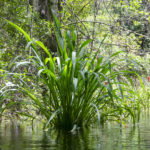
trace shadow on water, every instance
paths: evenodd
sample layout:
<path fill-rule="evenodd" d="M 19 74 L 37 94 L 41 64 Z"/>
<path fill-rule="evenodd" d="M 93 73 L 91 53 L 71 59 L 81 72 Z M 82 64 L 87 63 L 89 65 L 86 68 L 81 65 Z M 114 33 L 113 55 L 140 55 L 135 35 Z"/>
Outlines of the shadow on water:
<path fill-rule="evenodd" d="M 95 127 L 90 129 L 84 129 L 75 133 L 52 130 L 47 132 L 43 132 L 41 124 L 36 123 L 33 131 L 31 125 L 27 125 L 27 123 L 17 123 L 3 122 L 0 126 L 0 150 L 56 150 L 146 150 L 150 149 L 150 118 L 149 114 L 142 114 L 140 123 L 137 123 L 135 127 L 131 126 L 124 126 L 120 129 L 120 125 L 116 123 L 109 123 L 104 126 L 99 128 Z"/>

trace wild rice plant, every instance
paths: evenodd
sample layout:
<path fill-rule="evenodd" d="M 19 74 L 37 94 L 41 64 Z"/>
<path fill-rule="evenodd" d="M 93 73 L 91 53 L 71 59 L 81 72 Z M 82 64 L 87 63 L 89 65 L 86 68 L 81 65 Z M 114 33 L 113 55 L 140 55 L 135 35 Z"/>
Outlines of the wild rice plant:
<path fill-rule="evenodd" d="M 118 77 L 128 74 L 126 71 L 114 71 L 113 68 L 117 65 L 114 59 L 119 53 L 112 54 L 111 56 L 107 57 L 102 56 L 98 54 L 98 52 L 91 54 L 88 53 L 88 49 L 85 47 L 92 41 L 90 40 L 85 41 L 76 49 L 76 42 L 77 38 L 75 30 L 70 31 L 66 31 L 63 36 L 60 30 L 60 25 L 57 19 L 55 17 L 55 23 L 54 28 L 58 46 L 58 51 L 56 57 L 52 57 L 51 52 L 45 47 L 43 43 L 39 41 L 35 41 L 31 40 L 28 34 L 22 29 L 16 25 L 11 22 L 7 21 L 10 24 L 23 33 L 28 43 L 27 47 L 31 46 L 33 51 L 34 55 L 31 59 L 32 62 L 36 67 L 38 71 L 37 75 L 40 80 L 46 87 L 47 91 L 47 95 L 43 99 L 35 96 L 30 90 L 26 88 L 22 88 L 22 91 L 26 93 L 33 101 L 33 104 L 40 110 L 41 114 L 47 119 L 46 128 L 51 124 L 58 128 L 69 130 L 73 129 L 74 127 L 78 127 L 87 126 L 94 122 L 96 117 L 100 121 L 101 110 L 107 109 L 113 110 L 113 114 L 120 112 L 116 115 L 120 115 L 125 112 L 129 113 L 134 120 L 135 116 L 132 110 L 129 106 L 124 95 L 124 87 L 128 86 L 128 84 L 119 81 Z M 38 46 L 43 49 L 48 56 L 42 60 L 36 46 Z"/>

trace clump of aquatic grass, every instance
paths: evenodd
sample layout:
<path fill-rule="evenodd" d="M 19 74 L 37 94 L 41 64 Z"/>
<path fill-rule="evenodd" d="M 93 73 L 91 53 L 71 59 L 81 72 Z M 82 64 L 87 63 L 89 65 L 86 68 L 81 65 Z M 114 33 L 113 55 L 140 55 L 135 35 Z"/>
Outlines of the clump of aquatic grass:
<path fill-rule="evenodd" d="M 33 104 L 40 110 L 41 114 L 47 119 L 46 128 L 51 124 L 58 128 L 69 130 L 73 129 L 75 127 L 87 126 L 91 123 L 95 122 L 95 118 L 98 118 L 98 121 L 100 121 L 101 110 L 112 110 L 110 114 L 116 114 L 120 116 L 124 113 L 130 114 L 134 121 L 135 116 L 132 110 L 129 106 L 124 95 L 124 90 L 127 84 L 119 81 L 118 77 L 122 76 L 128 72 L 124 71 L 113 71 L 113 67 L 118 64 L 113 60 L 119 54 L 118 52 L 108 57 L 98 56 L 98 51 L 93 55 L 89 54 L 86 47 L 92 40 L 88 40 L 84 42 L 76 49 L 76 42 L 77 38 L 75 30 L 64 32 L 64 35 L 61 34 L 59 23 L 55 17 L 55 25 L 54 25 L 58 48 L 57 56 L 53 58 L 50 51 L 46 48 L 42 42 L 38 41 L 32 41 L 27 33 L 22 29 L 16 25 L 8 21 L 8 22 L 22 33 L 23 33 L 28 43 L 27 47 L 31 46 L 33 51 L 34 55 L 31 59 L 32 62 L 36 67 L 38 71 L 37 75 L 41 82 L 43 83 L 47 90 L 46 96 L 43 98 L 37 97 L 27 88 L 21 88 L 23 92 L 27 94 L 33 101 Z M 41 47 L 45 52 L 47 56 L 44 60 L 41 58 L 39 53 L 37 49 L 37 46 Z"/>

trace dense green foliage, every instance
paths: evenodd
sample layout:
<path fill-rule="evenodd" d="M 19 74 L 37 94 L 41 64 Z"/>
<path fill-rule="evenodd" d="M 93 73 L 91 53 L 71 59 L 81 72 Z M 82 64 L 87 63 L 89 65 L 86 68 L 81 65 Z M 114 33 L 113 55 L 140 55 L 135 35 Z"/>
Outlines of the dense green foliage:
<path fill-rule="evenodd" d="M 1 16 L 0 20 L 2 23 L 0 31 L 1 36 L 0 49 L 0 115 L 6 110 L 6 112 L 12 112 L 33 118 L 37 118 L 41 115 L 46 122 L 45 127 L 53 125 L 59 128 L 67 129 L 71 130 L 75 126 L 89 125 L 97 120 L 102 123 L 107 120 L 124 121 L 128 118 L 132 118 L 134 123 L 139 119 L 140 113 L 143 108 L 148 108 L 149 104 L 150 90 L 148 81 L 150 56 L 149 51 L 149 29 L 150 25 L 149 10 L 149 1 L 136 0 L 132 1 L 122 1 L 118 0 L 112 1 L 104 1 L 92 0 L 94 1 L 69 0 L 65 2 L 59 0 L 56 6 L 55 0 L 23 1 L 17 4 L 17 0 L 11 1 L 3 0 L 0 8 Z M 52 15 L 53 14 L 57 16 L 58 20 Z"/>

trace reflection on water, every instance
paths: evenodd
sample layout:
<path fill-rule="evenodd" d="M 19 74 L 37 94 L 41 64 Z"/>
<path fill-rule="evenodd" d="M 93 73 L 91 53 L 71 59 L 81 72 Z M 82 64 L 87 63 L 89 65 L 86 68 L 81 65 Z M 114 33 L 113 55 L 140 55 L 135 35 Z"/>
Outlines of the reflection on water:
<path fill-rule="evenodd" d="M 86 129 L 83 130 L 74 134 L 70 133 L 59 132 L 54 130 L 50 132 L 43 132 L 41 124 L 35 124 L 33 131 L 31 125 L 27 125 L 27 123 L 17 123 L 3 122 L 0 126 L 0 150 L 150 150 L 150 118 L 149 114 L 143 113 L 139 124 L 138 122 L 135 127 L 131 126 L 132 125 L 120 128 L 120 125 L 116 123 L 111 123 L 107 124 L 103 127 L 99 128 L 91 128 L 90 130 Z"/>

